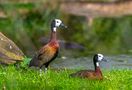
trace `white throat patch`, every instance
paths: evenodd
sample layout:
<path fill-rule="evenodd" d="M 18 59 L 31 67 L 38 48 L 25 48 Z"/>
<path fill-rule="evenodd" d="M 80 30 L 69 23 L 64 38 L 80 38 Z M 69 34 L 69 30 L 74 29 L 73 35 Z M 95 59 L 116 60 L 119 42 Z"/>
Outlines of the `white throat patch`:
<path fill-rule="evenodd" d="M 56 27 L 55 28 L 54 26 L 53 31 L 56 32 Z"/>
<path fill-rule="evenodd" d="M 96 62 L 96 66 L 99 66 L 99 62 Z"/>

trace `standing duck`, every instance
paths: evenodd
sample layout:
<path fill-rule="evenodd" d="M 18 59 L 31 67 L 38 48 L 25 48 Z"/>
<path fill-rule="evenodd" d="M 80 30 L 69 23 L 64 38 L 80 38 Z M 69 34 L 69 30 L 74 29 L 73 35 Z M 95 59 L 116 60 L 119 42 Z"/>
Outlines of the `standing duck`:
<path fill-rule="evenodd" d="M 56 35 L 57 28 L 61 27 L 66 28 L 67 28 L 63 23 L 62 21 L 58 19 L 54 19 L 51 23 L 51 36 L 49 42 L 41 48 L 38 52 L 32 59 L 30 62 L 29 67 L 33 66 L 41 68 L 40 69 L 40 71 L 42 67 L 45 66 L 45 70 L 47 70 L 48 67 L 51 62 L 56 58 L 58 54 L 59 44 L 57 40 Z"/>
<path fill-rule="evenodd" d="M 94 64 L 95 70 L 82 70 L 77 72 L 70 75 L 72 77 L 77 77 L 84 78 L 93 79 L 102 80 L 103 78 L 103 76 L 101 70 L 99 66 L 99 62 L 103 61 L 107 61 L 106 60 L 102 54 L 95 54 L 93 58 L 93 62 Z"/>

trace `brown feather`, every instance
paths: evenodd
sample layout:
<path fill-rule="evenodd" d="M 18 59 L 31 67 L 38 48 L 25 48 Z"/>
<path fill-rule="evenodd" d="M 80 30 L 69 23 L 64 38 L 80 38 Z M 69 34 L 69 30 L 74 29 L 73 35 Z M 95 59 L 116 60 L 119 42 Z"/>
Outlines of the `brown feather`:
<path fill-rule="evenodd" d="M 51 62 L 51 60 L 55 58 L 57 55 L 56 55 L 58 52 L 59 45 L 57 41 L 53 41 L 49 43 L 41 48 L 39 51 L 34 57 L 31 61 L 29 66 L 32 66 L 41 67 L 45 64 L 49 62 Z"/>
<path fill-rule="evenodd" d="M 97 79 L 102 80 L 103 78 L 101 73 L 98 73 L 92 70 L 82 70 L 80 71 L 79 71 L 70 75 L 72 77 L 77 77 L 84 78 L 93 79 Z"/>

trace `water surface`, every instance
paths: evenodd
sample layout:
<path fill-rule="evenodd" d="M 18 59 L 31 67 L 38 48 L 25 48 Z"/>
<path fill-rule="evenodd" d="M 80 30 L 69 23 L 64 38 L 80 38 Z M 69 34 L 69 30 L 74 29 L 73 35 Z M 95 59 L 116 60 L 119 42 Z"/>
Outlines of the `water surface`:
<path fill-rule="evenodd" d="M 63 68 L 72 69 L 92 69 L 94 68 L 93 63 L 92 56 L 89 56 L 87 57 L 74 58 L 66 57 L 58 58 L 51 63 L 51 67 L 56 68 L 60 68 L 65 69 Z M 109 62 L 104 62 L 103 60 L 100 64 L 100 67 L 103 69 L 111 69 L 109 70 L 114 69 L 132 69 L 132 56 L 130 55 L 117 55 L 115 56 L 105 56 L 108 61 Z"/>

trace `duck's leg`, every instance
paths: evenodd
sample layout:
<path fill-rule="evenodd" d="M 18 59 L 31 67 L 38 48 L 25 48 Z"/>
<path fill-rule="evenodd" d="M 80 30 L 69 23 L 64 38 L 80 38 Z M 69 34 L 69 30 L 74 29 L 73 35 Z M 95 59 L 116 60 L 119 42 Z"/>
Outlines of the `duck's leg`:
<path fill-rule="evenodd" d="M 39 70 L 40 74 L 41 77 L 42 74 L 43 69 L 42 71 L 42 69 L 43 65 L 42 65 Z"/>
<path fill-rule="evenodd" d="M 45 66 L 45 73 L 48 69 L 47 66 L 46 68 Z"/>
<path fill-rule="evenodd" d="M 40 73 L 42 73 L 42 69 L 40 68 L 39 72 L 40 70 Z"/>
<path fill-rule="evenodd" d="M 48 69 L 49 63 L 46 63 L 45 66 L 45 73 Z"/>
<path fill-rule="evenodd" d="M 49 63 L 51 62 L 49 62 L 45 64 L 45 71 L 49 70 L 48 69 Z"/>
<path fill-rule="evenodd" d="M 40 67 L 39 73 L 40 71 L 39 75 L 42 76 L 42 69 Z"/>

